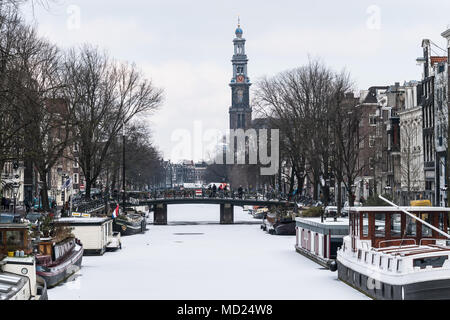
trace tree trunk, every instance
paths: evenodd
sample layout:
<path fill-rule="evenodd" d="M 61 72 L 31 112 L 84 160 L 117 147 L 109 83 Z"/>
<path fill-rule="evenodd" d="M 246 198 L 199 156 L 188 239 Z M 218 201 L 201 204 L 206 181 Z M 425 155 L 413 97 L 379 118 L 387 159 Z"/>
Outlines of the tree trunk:
<path fill-rule="evenodd" d="M 48 191 L 47 176 L 48 172 L 44 171 L 43 170 L 40 174 L 42 182 L 41 197 L 42 208 L 45 212 L 49 212 L 50 210 L 49 199 L 48 195 Z"/>
<path fill-rule="evenodd" d="M 339 178 L 337 181 L 337 213 L 339 217 L 341 216 L 342 206 L 341 200 L 342 198 L 342 190 L 341 186 L 342 182 Z"/>

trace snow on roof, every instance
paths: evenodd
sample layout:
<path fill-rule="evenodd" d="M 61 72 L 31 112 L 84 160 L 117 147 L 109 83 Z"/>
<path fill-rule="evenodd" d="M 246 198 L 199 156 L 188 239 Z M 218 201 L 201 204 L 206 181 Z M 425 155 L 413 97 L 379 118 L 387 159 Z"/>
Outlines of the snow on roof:
<path fill-rule="evenodd" d="M 61 218 L 57 220 L 56 221 L 56 222 L 61 223 L 78 224 L 76 223 L 87 224 L 97 224 L 105 222 L 111 219 L 112 218 L 106 217 L 91 218 L 79 217 L 75 217 L 71 218 Z"/>
<path fill-rule="evenodd" d="M 348 226 L 349 224 L 349 219 L 347 218 L 337 218 L 337 221 L 334 221 L 334 218 L 330 218 L 324 219 L 324 222 L 322 222 L 320 217 L 308 218 L 302 218 L 298 217 L 297 219 L 296 217 L 296 221 L 306 224 L 314 225 L 323 227 L 328 226 Z"/>

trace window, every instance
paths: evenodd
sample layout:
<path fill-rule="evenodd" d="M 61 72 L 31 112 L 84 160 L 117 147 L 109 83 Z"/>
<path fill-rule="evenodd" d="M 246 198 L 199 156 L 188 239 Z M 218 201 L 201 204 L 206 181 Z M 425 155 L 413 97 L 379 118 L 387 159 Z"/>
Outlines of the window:
<path fill-rule="evenodd" d="M 375 136 L 371 136 L 373 135 L 369 136 L 369 147 L 371 148 L 375 147 L 375 144 L 376 140 Z"/>
<path fill-rule="evenodd" d="M 358 251 L 358 260 L 361 260 L 362 254 L 362 252 L 360 248 Z"/>
<path fill-rule="evenodd" d="M 377 124 L 377 116 L 375 115 L 369 115 L 369 125 L 372 126 L 376 126 Z"/>
<path fill-rule="evenodd" d="M 432 229 L 427 226 L 423 224 L 422 225 L 422 237 L 432 237 Z M 421 219 L 430 224 L 432 224 L 432 219 L 430 214 L 422 214 L 421 217 Z"/>
<path fill-rule="evenodd" d="M 364 261 L 367 262 L 368 262 L 368 252 L 365 252 L 365 254 Z"/>
<path fill-rule="evenodd" d="M 444 213 L 440 213 L 439 216 L 439 229 L 443 231 L 447 231 L 444 228 Z"/>
<path fill-rule="evenodd" d="M 18 247 L 23 247 L 24 245 L 24 233 L 20 231 L 6 231 L 7 246 Z"/>
<path fill-rule="evenodd" d="M 73 168 L 79 168 L 78 158 L 75 158 L 75 159 L 73 163 Z"/>
<path fill-rule="evenodd" d="M 373 266 L 375 263 L 375 256 L 376 255 L 372 254 L 372 259 L 371 262 Z"/>
<path fill-rule="evenodd" d="M 363 213 L 362 216 L 362 236 L 364 237 L 368 237 L 369 225 L 368 213 Z"/>
<path fill-rule="evenodd" d="M 397 260 L 397 271 L 399 272 L 401 270 L 402 264 L 402 262 L 401 264 L 402 260 Z"/>
<path fill-rule="evenodd" d="M 434 268 L 441 268 L 445 262 L 448 258 L 448 256 L 439 256 L 435 257 L 429 257 L 414 259 L 413 262 L 413 266 L 415 267 L 419 267 L 420 269 L 424 269 L 428 266 L 432 266 Z"/>
<path fill-rule="evenodd" d="M 73 176 L 73 182 L 74 184 L 78 184 L 79 182 L 79 178 L 78 180 L 79 176 L 76 172 Z"/>
<path fill-rule="evenodd" d="M 391 215 L 391 220 L 390 233 L 391 237 L 401 237 L 401 215 L 400 213 L 396 213 Z"/>
<path fill-rule="evenodd" d="M 3 241 L 3 233 L 4 232 L 0 231 L 0 246 L 4 244 Z"/>
<path fill-rule="evenodd" d="M 385 225 L 386 217 L 385 213 L 378 213 L 376 214 L 375 215 L 375 237 L 385 237 Z"/>
<path fill-rule="evenodd" d="M 416 236 L 416 220 L 412 219 L 408 214 L 406 217 L 406 236 Z"/>

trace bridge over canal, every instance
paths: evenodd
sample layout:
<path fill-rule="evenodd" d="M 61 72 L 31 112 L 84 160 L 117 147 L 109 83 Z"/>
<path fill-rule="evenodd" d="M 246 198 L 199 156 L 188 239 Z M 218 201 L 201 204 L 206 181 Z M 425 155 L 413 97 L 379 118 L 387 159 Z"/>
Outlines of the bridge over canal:
<path fill-rule="evenodd" d="M 169 205 L 192 204 L 199 204 L 220 205 L 220 224 L 234 224 L 234 206 L 243 206 L 247 205 L 252 206 L 260 206 L 293 207 L 296 203 L 285 200 L 253 198 L 231 198 L 209 197 L 185 197 L 175 198 L 168 197 L 170 198 L 157 198 L 153 199 L 139 200 L 139 206 L 152 206 L 154 211 L 154 225 L 167 225 L 167 208 Z M 136 203 L 129 205 L 138 205 Z"/>

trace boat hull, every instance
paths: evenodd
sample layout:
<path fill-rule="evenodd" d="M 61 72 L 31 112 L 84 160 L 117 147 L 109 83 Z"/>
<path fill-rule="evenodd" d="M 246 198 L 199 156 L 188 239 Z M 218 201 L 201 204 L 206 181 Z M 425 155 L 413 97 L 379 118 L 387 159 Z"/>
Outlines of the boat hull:
<path fill-rule="evenodd" d="M 80 270 L 82 262 L 83 253 L 84 253 L 83 247 L 82 247 L 77 251 L 74 250 L 73 254 L 67 259 L 65 261 L 70 259 L 70 263 L 67 263 L 67 265 L 61 268 L 57 267 L 50 268 L 46 271 L 37 271 L 36 274 L 44 279 L 47 287 L 48 288 L 56 287 L 55 286 L 64 281 L 72 275 Z"/>
<path fill-rule="evenodd" d="M 46 280 L 38 275 L 36 276 L 37 280 L 37 295 L 39 296 L 39 300 L 48 300 L 47 287 Z"/>
<path fill-rule="evenodd" d="M 351 269 L 338 261 L 338 278 L 342 281 L 367 295 L 372 298 L 378 300 L 446 300 L 450 299 L 450 279 L 433 280 L 402 285 L 392 285 L 388 283 L 379 282 L 377 283 L 367 276 Z"/>
<path fill-rule="evenodd" d="M 118 232 L 120 232 L 121 236 L 129 236 L 137 234 L 144 233 L 146 229 L 146 223 L 144 218 L 140 223 L 129 223 L 122 221 L 115 221 L 114 220 L 113 231 Z"/>

